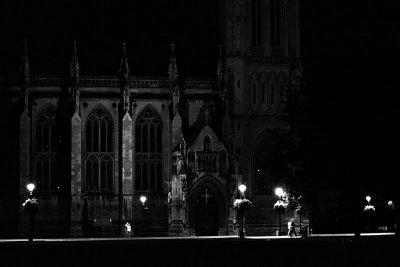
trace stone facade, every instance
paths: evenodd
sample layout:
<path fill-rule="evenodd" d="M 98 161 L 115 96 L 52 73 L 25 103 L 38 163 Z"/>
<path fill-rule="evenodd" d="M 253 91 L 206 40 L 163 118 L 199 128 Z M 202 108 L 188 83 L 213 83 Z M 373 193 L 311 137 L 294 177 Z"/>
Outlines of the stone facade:
<path fill-rule="evenodd" d="M 38 216 L 38 231 L 44 234 L 79 236 L 108 235 L 117 236 L 123 234 L 125 223 L 130 221 L 134 235 L 181 235 L 212 234 L 227 235 L 236 233 L 236 215 L 232 208 L 233 201 L 237 195 L 237 185 L 244 182 L 247 186 L 246 196 L 253 200 L 254 206 L 247 216 L 248 234 L 273 233 L 277 227 L 277 218 L 272 209 L 275 198 L 270 191 L 258 190 L 259 179 L 263 179 L 256 162 L 258 148 L 269 137 L 269 131 L 288 127 L 281 117 L 284 111 L 286 81 L 289 74 L 289 63 L 300 58 L 299 41 L 299 6 L 296 0 L 273 0 L 247 1 L 221 0 L 221 24 L 224 53 L 220 50 L 216 77 L 197 79 L 179 76 L 174 50 L 176 45 L 172 44 L 168 77 L 143 78 L 130 75 L 125 42 L 119 77 L 100 77 L 79 75 L 78 55 L 75 42 L 71 66 L 71 75 L 68 79 L 51 76 L 34 76 L 25 71 L 26 80 L 11 76 L 2 78 L 1 89 L 11 101 L 18 101 L 23 108 L 20 117 L 20 166 L 19 170 L 20 200 L 26 196 L 25 184 L 30 180 L 38 184 L 36 195 L 40 200 L 41 207 Z M 211 207 L 212 221 L 199 219 L 207 205 Z M 144 206 L 138 200 L 144 194 L 148 199 Z M 22 213 L 17 223 L 27 226 Z M 23 235 L 27 227 L 21 226 L 19 234 Z"/>

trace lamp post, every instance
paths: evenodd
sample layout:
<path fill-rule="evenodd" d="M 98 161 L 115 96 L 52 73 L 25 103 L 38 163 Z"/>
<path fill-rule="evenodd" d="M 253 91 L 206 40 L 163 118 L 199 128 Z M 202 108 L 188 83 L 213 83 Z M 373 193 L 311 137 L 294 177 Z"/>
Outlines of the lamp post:
<path fill-rule="evenodd" d="M 29 192 L 29 198 L 32 199 L 33 195 L 33 190 L 35 189 L 35 185 L 33 183 L 29 183 L 27 186 L 27 188 Z"/>
<path fill-rule="evenodd" d="M 371 231 L 371 212 L 367 212 L 367 223 L 368 231 Z M 370 206 L 371 196 L 367 195 L 365 198 L 367 202 L 367 206 Z"/>
<path fill-rule="evenodd" d="M 240 238 L 244 238 L 244 211 L 242 208 L 241 212 L 242 220 L 242 225 L 240 231 Z M 245 198 L 245 194 L 244 193 L 246 190 L 246 186 L 243 184 L 242 184 L 238 186 L 238 188 L 241 193 L 241 199 L 243 200 Z"/>
<path fill-rule="evenodd" d="M 389 200 L 387 204 L 387 206 L 389 211 L 388 226 L 388 230 L 393 232 L 395 223 L 394 211 L 395 207 L 393 201 L 391 200 Z"/>
<path fill-rule="evenodd" d="M 34 222 L 35 220 L 35 213 L 31 208 L 28 213 L 29 227 L 29 236 L 28 241 L 31 242 L 33 241 Z M 27 186 L 27 188 L 29 192 L 29 199 L 33 199 L 33 190 L 35 189 L 35 185 L 33 183 L 29 183 Z"/>
<path fill-rule="evenodd" d="M 280 201 L 282 201 L 282 197 L 284 192 L 282 188 L 281 187 L 277 187 L 275 190 L 275 193 L 278 197 Z M 278 235 L 280 236 L 282 232 L 281 231 L 281 212 L 277 212 L 279 213 L 279 231 Z"/>
<path fill-rule="evenodd" d="M 365 198 L 369 206 L 371 200 L 371 196 L 367 195 L 366 198 Z"/>
<path fill-rule="evenodd" d="M 145 203 L 147 199 L 146 196 L 142 195 L 140 197 L 140 200 L 142 204 L 142 236 L 144 236 L 144 225 L 145 227 L 144 220 L 145 204 Z"/>

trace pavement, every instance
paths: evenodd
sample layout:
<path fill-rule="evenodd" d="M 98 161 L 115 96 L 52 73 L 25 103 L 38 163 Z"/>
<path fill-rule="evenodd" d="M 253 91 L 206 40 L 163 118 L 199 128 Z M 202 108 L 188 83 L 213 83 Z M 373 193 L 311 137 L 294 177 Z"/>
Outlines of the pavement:
<path fill-rule="evenodd" d="M 118 238 L 64 238 L 36 239 L 32 242 L 28 242 L 27 239 L 6 239 L 0 240 L 0 266 L 58 266 L 97 266 L 219 266 L 280 266 L 364 266 L 400 266 L 398 254 L 399 240 L 393 233 L 362 233 L 359 238 L 354 238 L 354 234 L 348 233 L 341 234 L 312 234 L 307 237 L 265 236 L 248 236 L 242 239 L 235 236 L 168 237 L 140 237 Z"/>
<path fill-rule="evenodd" d="M 173 237 L 169 236 L 167 237 L 104 237 L 82 238 L 35 238 L 33 242 L 89 242 L 93 242 L 125 240 L 151 240 L 155 241 L 170 240 L 197 240 L 230 239 L 238 239 L 238 236 L 226 235 L 219 236 L 195 236 Z M 302 237 L 299 235 L 291 237 L 286 235 L 282 236 L 247 236 L 243 239 L 251 240 L 252 239 L 259 239 L 268 240 L 279 239 L 310 238 L 337 238 L 341 237 L 346 238 L 350 238 L 354 237 L 354 233 L 338 233 L 334 234 L 328 233 L 330 234 L 310 234 L 306 237 Z M 378 237 L 395 236 L 395 232 L 379 232 L 375 233 L 360 233 L 361 237 Z M 16 238 L 12 239 L 0 239 L 0 243 L 15 242 L 27 242 L 27 238 Z"/>
<path fill-rule="evenodd" d="M 126 240 L 191 240 L 199 240 L 204 239 L 208 240 L 217 239 L 238 239 L 237 236 L 222 235 L 220 236 L 200 236 L 178 237 L 109 237 L 87 238 L 35 238 L 33 242 L 65 242 L 96 241 Z M 306 237 L 301 237 L 300 235 L 289 237 L 287 235 L 281 236 L 246 236 L 245 239 L 262 239 L 266 240 L 279 239 L 307 238 L 336 238 L 340 237 L 347 238 L 351 238 L 355 236 L 354 233 L 337 233 L 335 234 L 329 233 L 325 234 L 310 234 Z M 374 233 L 360 233 L 361 237 L 376 237 L 395 236 L 395 232 L 378 232 Z M 0 243 L 11 242 L 27 242 L 27 239 L 23 238 L 19 238 L 17 239 L 0 239 Z"/>

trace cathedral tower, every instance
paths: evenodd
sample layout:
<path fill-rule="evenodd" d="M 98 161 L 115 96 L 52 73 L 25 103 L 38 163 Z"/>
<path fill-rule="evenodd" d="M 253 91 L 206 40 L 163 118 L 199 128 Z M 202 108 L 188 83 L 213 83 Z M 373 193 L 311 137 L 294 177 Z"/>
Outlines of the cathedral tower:
<path fill-rule="evenodd" d="M 295 0 L 223 0 L 220 4 L 221 11 L 220 26 L 225 51 L 227 83 L 228 87 L 229 116 L 232 121 L 233 138 L 235 145 L 235 153 L 239 160 L 239 171 L 243 176 L 243 181 L 249 190 L 245 193 L 253 200 L 255 205 L 248 217 L 251 224 L 251 217 L 255 218 L 256 214 L 272 214 L 270 219 L 264 217 L 263 224 L 275 224 L 272 208 L 273 202 L 273 187 L 281 177 L 272 170 L 271 166 L 273 162 L 268 150 L 272 132 L 276 129 L 283 129 L 289 127 L 282 119 L 285 102 L 285 91 L 290 62 L 299 60 L 300 55 L 299 12 L 299 1 Z"/>

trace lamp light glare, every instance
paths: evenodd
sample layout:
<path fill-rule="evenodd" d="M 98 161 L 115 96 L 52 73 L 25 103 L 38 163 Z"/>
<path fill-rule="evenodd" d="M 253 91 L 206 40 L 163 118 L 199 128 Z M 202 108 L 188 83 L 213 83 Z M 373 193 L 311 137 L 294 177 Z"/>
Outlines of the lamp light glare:
<path fill-rule="evenodd" d="M 29 192 L 33 192 L 34 188 L 35 190 L 35 185 L 33 183 L 29 183 L 27 186 L 27 188 Z"/>
<path fill-rule="evenodd" d="M 367 202 L 369 203 L 371 199 L 371 198 L 368 194 L 366 197 Z"/>
<path fill-rule="evenodd" d="M 242 184 L 238 186 L 240 192 L 243 193 L 246 191 L 246 186 L 243 184 Z"/>
<path fill-rule="evenodd" d="M 279 197 L 283 196 L 283 192 L 284 193 L 282 188 L 281 187 L 277 187 L 275 190 L 275 194 Z"/>
<path fill-rule="evenodd" d="M 142 205 L 144 205 L 147 199 L 146 196 L 142 195 L 141 197 L 140 195 L 140 200 L 142 203 Z"/>

